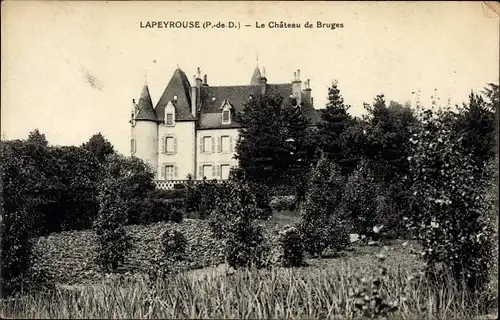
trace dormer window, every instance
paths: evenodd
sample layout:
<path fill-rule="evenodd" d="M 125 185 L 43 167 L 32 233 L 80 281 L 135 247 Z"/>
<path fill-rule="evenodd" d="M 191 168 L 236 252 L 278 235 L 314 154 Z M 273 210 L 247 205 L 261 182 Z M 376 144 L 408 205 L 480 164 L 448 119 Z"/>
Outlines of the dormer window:
<path fill-rule="evenodd" d="M 232 107 L 230 103 L 226 100 L 225 99 L 221 107 L 222 115 L 222 124 L 230 124 L 231 122 L 231 113 Z"/>
<path fill-rule="evenodd" d="M 223 113 L 222 122 L 225 123 L 229 123 L 230 121 L 230 111 L 228 110 L 224 110 Z"/>
<path fill-rule="evenodd" d="M 174 126 L 175 124 L 175 107 L 172 102 L 169 102 L 165 108 L 165 117 L 164 122 L 165 120 L 165 126 Z"/>
<path fill-rule="evenodd" d="M 172 113 L 167 113 L 166 116 L 166 125 L 168 126 L 172 126 L 174 121 L 173 120 L 174 118 Z"/>

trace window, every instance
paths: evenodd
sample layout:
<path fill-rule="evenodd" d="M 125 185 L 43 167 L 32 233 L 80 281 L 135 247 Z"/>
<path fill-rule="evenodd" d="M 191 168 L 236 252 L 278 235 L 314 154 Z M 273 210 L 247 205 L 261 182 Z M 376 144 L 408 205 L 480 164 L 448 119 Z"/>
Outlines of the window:
<path fill-rule="evenodd" d="M 177 170 L 177 166 L 174 164 L 164 164 L 162 168 L 161 175 L 161 177 L 165 180 L 176 180 L 178 175 Z"/>
<path fill-rule="evenodd" d="M 228 153 L 226 152 L 230 152 L 230 137 L 228 136 L 222 136 L 221 139 L 221 152 Z"/>
<path fill-rule="evenodd" d="M 165 108 L 165 117 L 164 115 L 165 126 L 174 126 L 175 124 L 175 120 L 176 110 L 174 104 L 173 105 L 172 101 L 169 101 Z"/>
<path fill-rule="evenodd" d="M 227 179 L 229 178 L 230 166 L 231 165 L 221 165 L 221 179 Z"/>
<path fill-rule="evenodd" d="M 203 137 L 202 150 L 203 153 L 208 153 L 213 152 L 212 137 L 208 136 L 204 136 L 206 137 Z"/>
<path fill-rule="evenodd" d="M 212 179 L 213 177 L 213 172 L 212 165 L 203 165 L 203 167 L 202 176 L 207 178 L 208 179 Z"/>
<path fill-rule="evenodd" d="M 135 139 L 131 139 L 131 152 L 132 154 L 136 152 L 136 143 Z"/>
<path fill-rule="evenodd" d="M 174 178 L 174 166 L 172 165 L 168 165 L 166 166 L 165 167 L 165 180 L 173 180 Z"/>
<path fill-rule="evenodd" d="M 171 126 L 173 125 L 173 115 L 172 113 L 168 113 L 166 116 L 166 125 Z"/>
<path fill-rule="evenodd" d="M 225 123 L 229 123 L 230 121 L 230 112 L 229 110 L 225 110 L 224 112 L 223 110 L 223 118 L 222 122 Z"/>
<path fill-rule="evenodd" d="M 232 107 L 228 100 L 224 100 L 222 103 L 220 110 L 222 110 L 222 124 L 230 124 L 231 122 L 231 113 Z"/>
<path fill-rule="evenodd" d="M 175 137 L 169 136 L 168 136 L 164 138 L 164 140 L 163 153 L 172 154 L 176 153 L 176 141 Z"/>

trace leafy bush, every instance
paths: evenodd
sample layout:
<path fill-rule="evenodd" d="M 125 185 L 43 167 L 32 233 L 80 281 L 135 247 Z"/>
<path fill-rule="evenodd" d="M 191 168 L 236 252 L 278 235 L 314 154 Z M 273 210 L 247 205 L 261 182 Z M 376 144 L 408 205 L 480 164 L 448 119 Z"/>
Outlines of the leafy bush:
<path fill-rule="evenodd" d="M 255 224 L 255 220 L 266 217 L 261 216 L 262 212 L 257 208 L 257 200 L 249 185 L 241 181 L 230 181 L 221 184 L 215 203 L 215 209 L 210 214 L 209 219 L 209 223 L 215 236 L 219 239 L 223 240 L 225 244 L 226 258 L 230 266 L 234 268 L 243 267 L 247 267 L 253 264 L 260 266 L 262 265 L 262 258 L 265 254 L 260 246 L 264 239 L 262 234 L 261 227 Z"/>
<path fill-rule="evenodd" d="M 187 239 L 182 233 L 176 230 L 167 229 L 160 233 L 160 244 L 155 253 L 150 261 L 151 265 L 149 272 L 150 279 L 153 280 L 159 277 L 163 277 L 167 274 L 169 262 L 172 260 L 182 260 L 186 251 L 187 245 Z"/>
<path fill-rule="evenodd" d="M 282 256 L 281 258 L 283 266 L 288 267 L 295 267 L 300 266 L 304 264 L 304 257 L 303 238 L 301 233 L 296 227 L 287 225 L 280 231 L 278 240 L 281 247 L 282 252 Z"/>
<path fill-rule="evenodd" d="M 369 232 L 375 224 L 377 224 L 376 218 L 377 214 L 377 197 L 379 193 L 378 187 L 373 174 L 365 161 L 361 161 L 355 171 L 349 176 L 343 192 L 342 205 L 346 215 L 350 216 L 353 226 L 353 232 L 365 235 Z"/>
<path fill-rule="evenodd" d="M 344 181 L 337 166 L 328 160 L 323 154 L 317 165 L 311 173 L 309 188 L 305 202 L 302 208 L 302 216 L 299 225 L 300 232 L 304 235 L 305 249 L 308 253 L 321 256 L 322 252 L 327 248 L 337 251 L 344 249 L 349 243 L 349 238 L 350 228 L 349 223 L 342 211 L 340 206 Z"/>
<path fill-rule="evenodd" d="M 188 182 L 186 186 L 185 197 L 185 210 L 187 213 L 192 212 L 197 212 L 199 219 L 204 219 L 208 217 L 210 213 L 215 207 L 215 200 L 217 196 L 219 186 L 216 181 L 210 180 L 204 180 L 201 182 L 196 184 L 192 181 Z"/>
<path fill-rule="evenodd" d="M 485 198 L 486 192 L 485 179 L 474 174 L 479 172 L 469 154 L 465 151 L 461 142 L 463 136 L 452 131 L 454 115 L 450 110 L 441 109 L 435 110 L 424 110 L 419 113 L 422 125 L 415 129 L 411 142 L 413 146 L 410 159 L 412 177 L 414 184 L 414 194 L 418 201 L 414 207 L 414 214 L 409 217 L 408 223 L 424 246 L 422 254 L 427 263 L 429 274 L 438 277 L 444 271 L 450 272 L 459 282 L 464 278 L 468 288 L 473 291 L 482 289 L 487 280 L 492 261 L 492 230 L 491 217 L 487 214 L 489 205 Z"/>
<path fill-rule="evenodd" d="M 105 165 L 106 171 L 110 178 L 121 182 L 120 191 L 121 195 L 124 202 L 126 218 L 129 221 L 137 224 L 141 224 L 140 217 L 149 215 L 145 210 L 151 209 L 151 206 L 145 206 L 145 201 L 150 193 L 155 190 L 154 178 L 154 174 L 150 166 L 140 159 L 136 157 L 126 157 L 116 154 L 110 154 L 107 158 Z"/>
<path fill-rule="evenodd" d="M 39 164 L 50 164 L 52 160 L 47 148 L 41 144 L 27 143 L 18 140 L 9 142 L 0 141 L 0 178 L 2 190 L 0 200 L 0 236 L 1 244 L 0 248 L 2 277 L 0 279 L 0 292 L 3 297 L 18 292 L 29 277 L 32 244 L 30 239 L 40 233 L 39 224 L 41 220 L 38 210 L 40 205 L 46 203 L 51 190 L 45 187 L 56 185 L 51 167 L 44 167 Z"/>
<path fill-rule="evenodd" d="M 133 176 L 137 173 L 133 171 L 134 165 L 138 163 L 133 158 L 129 162 L 121 156 L 117 155 L 113 155 L 108 158 L 106 169 L 106 176 L 99 187 L 99 192 L 98 196 L 100 207 L 98 215 L 94 223 L 95 232 L 98 238 L 98 249 L 97 262 L 100 267 L 107 271 L 116 271 L 119 265 L 123 263 L 126 254 L 130 246 L 130 241 L 126 233 L 125 228 L 130 213 L 130 209 L 126 200 L 133 190 L 130 183 L 136 178 L 139 182 L 144 176 L 139 173 L 139 177 Z M 137 204 L 133 201 L 133 205 Z"/>
<path fill-rule="evenodd" d="M 181 222 L 183 218 L 183 212 L 184 200 L 177 198 L 171 198 L 173 193 L 165 191 L 175 191 L 173 190 L 166 190 L 156 189 L 151 191 L 143 201 L 142 211 L 137 215 L 129 217 L 128 224 L 149 224 L 159 222 L 169 222 L 167 221 Z"/>
<path fill-rule="evenodd" d="M 165 230 L 161 235 L 161 243 L 163 248 L 166 255 L 172 255 L 175 259 L 180 260 L 185 252 L 187 244 L 187 241 L 184 235 L 180 232 L 176 230 Z"/>
<path fill-rule="evenodd" d="M 184 189 L 177 189 L 167 190 L 159 189 L 155 189 L 151 194 L 152 197 L 160 199 L 184 199 L 186 196 L 186 190 Z"/>
<path fill-rule="evenodd" d="M 294 211 L 296 202 L 295 197 L 291 196 L 276 196 L 271 199 L 271 200 L 269 204 L 273 211 Z"/>
<path fill-rule="evenodd" d="M 102 175 L 102 168 L 96 157 L 90 152 L 82 148 L 70 146 L 65 146 L 61 147 L 52 147 L 48 149 L 51 155 L 52 163 L 40 163 L 40 166 L 53 166 L 56 185 L 44 187 L 53 190 L 49 195 L 48 200 L 40 209 L 44 217 L 45 227 L 44 233 L 60 232 L 62 231 L 88 229 L 92 227 L 92 223 L 96 216 L 99 208 L 97 197 L 97 188 Z"/>
<path fill-rule="evenodd" d="M 383 252 L 376 255 L 379 260 L 378 271 L 361 278 L 357 278 L 355 285 L 349 286 L 349 295 L 354 301 L 353 305 L 354 313 L 362 316 L 366 318 L 381 318 L 386 319 L 389 314 L 398 310 L 398 301 L 391 301 L 384 295 L 382 293 L 384 282 L 388 282 L 387 271 L 386 267 L 382 263 L 385 259 Z M 406 297 L 400 297 L 400 299 L 404 299 Z"/>

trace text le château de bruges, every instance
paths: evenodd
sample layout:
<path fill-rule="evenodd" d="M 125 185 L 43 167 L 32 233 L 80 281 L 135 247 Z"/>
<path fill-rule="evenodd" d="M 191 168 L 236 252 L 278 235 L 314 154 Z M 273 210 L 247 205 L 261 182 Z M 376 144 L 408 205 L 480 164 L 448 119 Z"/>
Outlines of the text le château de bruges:
<path fill-rule="evenodd" d="M 196 29 L 219 28 L 240 28 L 240 23 L 232 21 L 225 22 L 217 21 L 197 21 L 199 20 L 183 21 L 179 20 L 175 21 L 168 21 L 153 20 L 149 21 L 140 21 L 140 28 L 152 28 L 179 29 Z M 308 28 L 329 29 L 333 30 L 343 28 L 345 24 L 341 23 L 318 21 L 313 22 L 309 21 L 304 23 L 277 21 L 261 22 L 257 21 L 253 24 L 244 24 L 243 27 L 252 27 L 258 29 L 262 29 L 266 28 L 273 29 L 291 29 Z"/>

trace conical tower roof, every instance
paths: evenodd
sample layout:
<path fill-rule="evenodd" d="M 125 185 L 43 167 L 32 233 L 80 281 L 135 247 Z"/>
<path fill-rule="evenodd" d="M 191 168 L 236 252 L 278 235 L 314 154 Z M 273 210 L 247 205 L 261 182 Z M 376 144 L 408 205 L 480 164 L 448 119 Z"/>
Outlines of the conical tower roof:
<path fill-rule="evenodd" d="M 253 76 L 252 76 L 250 85 L 258 85 L 262 82 L 260 81 L 262 77 L 260 70 L 258 66 L 257 65 L 254 71 Z"/>
<path fill-rule="evenodd" d="M 191 109 L 190 84 L 185 73 L 179 68 L 177 68 L 174 73 L 169 82 L 158 102 L 155 109 L 157 116 L 161 122 L 164 118 L 166 105 L 172 101 L 175 107 L 177 115 L 176 116 L 176 121 L 183 120 L 195 120 L 191 113 Z"/>
<path fill-rule="evenodd" d="M 135 120 L 147 120 L 156 121 L 157 119 L 155 111 L 154 111 L 152 102 L 148 87 L 146 83 L 145 83 L 139 100 L 137 106 L 138 111 L 136 115 Z"/>

